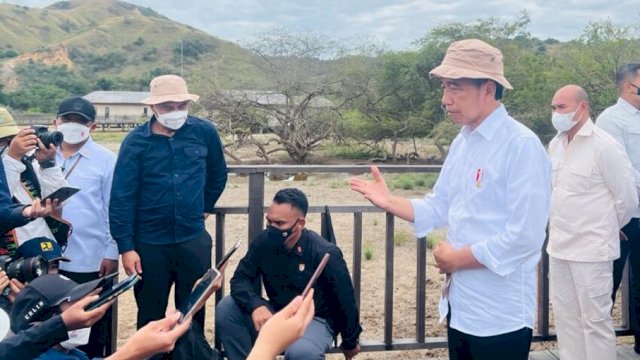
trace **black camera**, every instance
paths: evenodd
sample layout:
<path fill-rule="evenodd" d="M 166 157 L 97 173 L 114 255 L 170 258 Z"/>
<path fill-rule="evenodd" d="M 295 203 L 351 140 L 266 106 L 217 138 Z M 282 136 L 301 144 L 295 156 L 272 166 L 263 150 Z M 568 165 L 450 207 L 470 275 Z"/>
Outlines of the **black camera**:
<path fill-rule="evenodd" d="M 48 127 L 43 125 L 32 125 L 31 128 L 35 130 L 35 135 L 39 138 L 46 148 L 49 148 L 50 144 L 54 144 L 55 146 L 59 146 L 63 141 L 63 134 L 58 131 L 48 131 Z"/>
<path fill-rule="evenodd" d="M 38 256 L 27 258 L 19 258 L 15 259 L 7 255 L 2 255 L 0 258 L 0 270 L 4 270 L 7 275 L 10 279 L 14 278 L 23 283 L 29 282 L 38 277 L 48 273 L 48 262 L 44 257 Z"/>

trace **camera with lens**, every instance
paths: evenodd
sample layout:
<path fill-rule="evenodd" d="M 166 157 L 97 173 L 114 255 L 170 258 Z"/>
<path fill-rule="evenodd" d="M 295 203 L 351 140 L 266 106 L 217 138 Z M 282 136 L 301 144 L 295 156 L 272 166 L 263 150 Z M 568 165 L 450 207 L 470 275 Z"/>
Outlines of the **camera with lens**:
<path fill-rule="evenodd" d="M 44 257 L 38 256 L 27 258 L 13 258 L 7 255 L 2 255 L 0 258 L 0 270 L 4 270 L 7 275 L 10 279 L 14 278 L 23 283 L 29 282 L 38 277 L 48 273 L 48 262 Z"/>
<path fill-rule="evenodd" d="M 39 138 L 46 148 L 49 148 L 50 144 L 54 144 L 55 146 L 59 146 L 63 141 L 63 134 L 58 131 L 48 131 L 48 127 L 43 125 L 32 125 L 31 128 L 35 130 L 35 135 Z"/>

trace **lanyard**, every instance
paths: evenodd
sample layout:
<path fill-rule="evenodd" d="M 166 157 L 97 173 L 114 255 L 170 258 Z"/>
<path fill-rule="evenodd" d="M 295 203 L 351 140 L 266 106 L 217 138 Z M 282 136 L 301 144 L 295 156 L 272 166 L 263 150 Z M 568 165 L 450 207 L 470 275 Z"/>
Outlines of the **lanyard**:
<path fill-rule="evenodd" d="M 72 165 L 68 172 L 65 175 L 65 180 L 67 180 L 71 174 L 78 164 L 82 157 L 82 155 L 78 154 L 78 157 Z"/>

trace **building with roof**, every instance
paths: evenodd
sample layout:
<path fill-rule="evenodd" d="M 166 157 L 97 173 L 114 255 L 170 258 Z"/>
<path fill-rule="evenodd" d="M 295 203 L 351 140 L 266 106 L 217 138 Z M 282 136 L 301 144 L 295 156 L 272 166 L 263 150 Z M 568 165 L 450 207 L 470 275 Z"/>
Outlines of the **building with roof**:
<path fill-rule="evenodd" d="M 97 114 L 97 120 L 100 122 L 110 123 L 129 122 L 140 122 L 148 119 L 150 112 L 148 105 L 143 104 L 142 100 L 150 96 L 150 92 L 120 91 L 94 91 L 84 96 L 85 99 L 89 101 L 95 106 Z"/>

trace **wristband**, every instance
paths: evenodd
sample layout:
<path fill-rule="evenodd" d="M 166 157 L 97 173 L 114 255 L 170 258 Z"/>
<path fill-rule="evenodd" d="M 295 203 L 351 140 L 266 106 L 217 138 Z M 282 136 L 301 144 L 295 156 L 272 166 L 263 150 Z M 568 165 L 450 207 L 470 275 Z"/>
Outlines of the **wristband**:
<path fill-rule="evenodd" d="M 39 161 L 40 168 L 45 169 L 51 168 L 55 166 L 56 166 L 56 161 L 53 159 L 49 160 L 47 160 L 40 162 Z"/>

